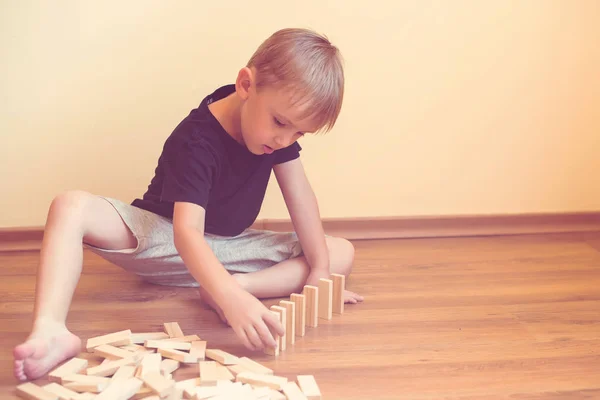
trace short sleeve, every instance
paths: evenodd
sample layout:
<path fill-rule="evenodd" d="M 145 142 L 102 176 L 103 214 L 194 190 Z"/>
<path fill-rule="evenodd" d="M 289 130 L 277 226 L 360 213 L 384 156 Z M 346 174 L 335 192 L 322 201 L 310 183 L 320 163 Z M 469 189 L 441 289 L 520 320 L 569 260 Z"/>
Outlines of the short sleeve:
<path fill-rule="evenodd" d="M 276 151 L 274 164 L 279 164 L 287 162 L 295 159 L 299 157 L 301 153 L 299 153 L 302 149 L 298 142 L 294 142 L 293 144 L 285 148 Z"/>
<path fill-rule="evenodd" d="M 203 140 L 197 141 L 187 141 L 177 146 L 169 154 L 169 156 L 164 165 L 164 179 L 161 194 L 161 200 L 173 202 L 190 202 L 201 206 L 206 209 L 211 188 L 215 179 L 217 167 L 217 161 L 215 153 L 209 145 Z"/>

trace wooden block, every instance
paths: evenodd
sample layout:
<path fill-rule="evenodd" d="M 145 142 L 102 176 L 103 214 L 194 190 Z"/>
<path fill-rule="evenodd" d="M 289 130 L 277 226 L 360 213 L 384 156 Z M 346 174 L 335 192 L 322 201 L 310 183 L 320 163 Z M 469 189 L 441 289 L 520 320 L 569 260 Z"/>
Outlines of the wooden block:
<path fill-rule="evenodd" d="M 306 307 L 306 326 L 313 327 L 318 327 L 318 312 L 319 298 L 318 287 L 310 285 L 305 285 L 303 291 L 305 297 Z"/>
<path fill-rule="evenodd" d="M 121 349 L 130 351 L 136 353 L 140 352 L 143 353 L 151 353 L 156 352 L 156 349 L 149 349 L 137 344 L 129 344 L 131 345 L 120 346 L 119 348 Z"/>
<path fill-rule="evenodd" d="M 295 382 L 288 382 L 283 386 L 282 390 L 285 395 L 287 400 L 307 400 L 307 398 L 304 393 L 303 393 Z"/>
<path fill-rule="evenodd" d="M 161 364 L 162 358 L 160 353 L 156 353 L 145 354 L 140 364 L 141 368 L 138 377 L 143 378 L 146 374 L 151 373 L 161 373 Z"/>
<path fill-rule="evenodd" d="M 140 379 L 134 377 L 126 379 L 119 379 L 114 381 L 101 393 L 94 400 L 125 400 L 129 399 L 136 394 L 141 387 L 143 383 Z"/>
<path fill-rule="evenodd" d="M 109 383 L 102 383 L 80 382 L 69 382 L 62 385 L 66 388 L 78 392 L 84 392 L 99 393 L 106 389 Z"/>
<path fill-rule="evenodd" d="M 216 386 L 202 386 L 195 389 L 195 395 L 198 400 L 210 399 L 215 397 L 219 395 L 221 391 L 221 388 L 220 388 L 215 385 Z"/>
<path fill-rule="evenodd" d="M 275 347 L 267 347 L 262 351 L 266 354 L 277 356 L 280 354 L 280 347 L 279 345 L 280 339 L 276 332 L 272 331 L 271 332 L 271 333 L 274 339 L 275 339 L 276 345 Z M 281 319 L 280 313 L 276 311 L 270 310 L 273 314 L 277 316 L 278 319 Z"/>
<path fill-rule="evenodd" d="M 76 374 L 86 369 L 88 365 L 88 360 L 79 358 L 72 358 L 48 374 L 49 380 L 55 382 L 62 382 L 62 377 L 66 375 Z"/>
<path fill-rule="evenodd" d="M 206 354 L 205 355 L 206 351 L 207 342 L 205 341 L 195 341 L 191 342 L 191 348 L 189 352 L 190 356 L 194 358 L 197 361 L 205 360 Z"/>
<path fill-rule="evenodd" d="M 248 371 L 252 372 L 252 371 L 242 364 L 239 364 L 235 365 L 230 365 L 225 367 L 231 372 L 235 379 L 236 375 L 242 372 Z"/>
<path fill-rule="evenodd" d="M 33 400 L 58 400 L 59 396 L 58 395 L 48 391 L 34 383 L 30 382 L 25 383 L 21 384 L 16 387 L 16 392 L 18 396 L 24 399 Z"/>
<path fill-rule="evenodd" d="M 214 361 L 199 361 L 200 386 L 216 386 L 218 378 L 217 377 L 217 363 Z"/>
<path fill-rule="evenodd" d="M 176 338 L 183 337 L 185 336 L 182 331 L 178 323 L 176 322 L 170 322 L 168 323 L 164 323 L 165 332 L 169 335 L 170 338 Z"/>
<path fill-rule="evenodd" d="M 183 396 L 183 390 L 178 390 L 180 389 L 175 388 L 172 392 L 166 399 L 167 400 L 182 400 Z M 147 397 L 146 400 L 148 400 Z M 158 400 L 160 399 L 155 399 Z"/>
<path fill-rule="evenodd" d="M 318 314 L 319 318 L 328 320 L 332 319 L 333 282 L 329 279 L 321 278 L 319 281 L 318 292 L 319 290 L 319 299 Z"/>
<path fill-rule="evenodd" d="M 132 398 L 133 399 L 145 399 L 149 396 L 153 396 L 155 395 L 153 391 L 148 387 L 144 385 L 136 392 Z"/>
<path fill-rule="evenodd" d="M 155 340 L 147 340 L 144 345 L 147 348 L 162 348 L 166 349 L 185 350 L 191 350 L 191 342 L 186 342 Z"/>
<path fill-rule="evenodd" d="M 175 382 L 168 380 L 158 372 L 152 372 L 147 374 L 142 377 L 144 384 L 148 387 L 161 398 L 168 396 L 175 388 Z"/>
<path fill-rule="evenodd" d="M 128 379 L 134 377 L 136 369 L 136 366 L 132 365 L 124 365 L 126 366 L 121 366 L 114 374 L 111 379 L 113 381 L 119 379 L 124 379 L 122 380 Z"/>
<path fill-rule="evenodd" d="M 102 384 L 106 387 L 110 382 L 110 378 L 98 376 L 91 376 L 80 374 L 69 374 L 71 375 L 66 375 L 62 377 L 62 384 L 64 387 L 67 383 L 71 383 L 75 382 L 80 383 Z"/>
<path fill-rule="evenodd" d="M 172 373 L 180 367 L 180 362 L 175 360 L 169 359 L 163 359 L 160 365 L 160 372 L 164 374 L 163 375 Z"/>
<path fill-rule="evenodd" d="M 113 375 L 120 367 L 127 365 L 133 365 L 137 366 L 140 362 L 142 358 L 142 354 L 135 354 L 128 358 L 112 361 L 108 363 L 99 365 L 95 367 L 87 368 L 87 376 L 94 376 L 105 377 Z"/>
<path fill-rule="evenodd" d="M 41 387 L 45 390 L 53 394 L 58 396 L 59 400 L 64 400 L 79 399 L 79 393 L 72 390 L 66 388 L 55 382 L 53 382 Z"/>
<path fill-rule="evenodd" d="M 272 375 L 274 371 L 270 369 L 251 359 L 247 357 L 241 357 L 240 360 L 240 364 L 238 365 L 242 365 L 246 368 L 254 372 L 261 374 Z"/>
<path fill-rule="evenodd" d="M 297 380 L 300 387 L 305 396 L 310 400 L 321 400 L 321 393 L 319 388 L 313 375 L 298 375 Z"/>
<path fill-rule="evenodd" d="M 131 336 L 133 336 L 130 329 L 116 332 L 110 334 L 93 337 L 87 340 L 86 348 L 89 353 L 95 348 L 103 344 L 108 344 L 117 347 L 119 346 L 133 344 Z"/>
<path fill-rule="evenodd" d="M 331 276 L 333 283 L 333 313 L 338 314 L 343 314 L 344 310 L 344 302 L 345 280 L 345 275 L 332 273 Z"/>
<path fill-rule="evenodd" d="M 292 294 L 290 297 L 292 302 L 294 302 L 296 307 L 295 310 L 296 321 L 295 322 L 295 330 L 296 336 L 302 337 L 305 335 L 306 319 L 306 310 L 305 295 L 301 294 Z"/>
<path fill-rule="evenodd" d="M 193 363 L 197 362 L 197 359 L 188 353 L 177 350 L 169 349 L 158 349 L 159 354 L 166 358 L 172 359 L 184 363 Z"/>
<path fill-rule="evenodd" d="M 187 342 L 201 341 L 201 338 L 196 335 L 189 335 L 185 336 L 172 338 L 163 339 L 166 341 L 170 341 Z"/>
<path fill-rule="evenodd" d="M 234 376 L 226 366 L 218 364 L 216 374 L 217 382 L 220 381 L 231 381 L 235 379 L 235 377 Z"/>
<path fill-rule="evenodd" d="M 286 308 L 286 336 L 287 346 L 295 344 L 295 339 L 296 335 L 295 330 L 295 324 L 296 320 L 295 311 L 295 303 L 291 301 L 281 300 L 279 305 Z"/>
<path fill-rule="evenodd" d="M 184 390 L 188 388 L 193 388 L 200 385 L 200 378 L 198 377 L 199 378 L 195 378 L 187 379 L 182 381 L 176 382 L 176 389 L 179 389 Z"/>
<path fill-rule="evenodd" d="M 169 339 L 169 335 L 167 333 L 163 332 L 146 332 L 142 333 L 132 333 L 131 337 L 132 341 L 132 343 L 137 344 L 142 344 L 144 343 L 148 340 L 158 340 Z"/>
<path fill-rule="evenodd" d="M 94 348 L 93 353 L 101 357 L 117 359 L 127 358 L 133 355 L 134 353 L 130 351 L 121 349 L 117 347 L 110 345 L 105 344 Z"/>
<path fill-rule="evenodd" d="M 276 390 L 282 390 L 283 385 L 288 382 L 288 378 L 272 375 L 267 375 L 257 374 L 253 372 L 242 372 L 236 376 L 236 382 L 240 382 L 249 384 L 255 386 L 266 386 Z"/>
<path fill-rule="evenodd" d="M 226 352 L 219 349 L 208 349 L 204 352 L 206 357 L 219 362 L 224 365 L 234 365 L 239 363 L 239 359 L 238 357 Z"/>
<path fill-rule="evenodd" d="M 286 396 L 280 392 L 276 390 L 272 389 L 270 389 L 269 396 L 268 400 L 286 400 Z"/>
<path fill-rule="evenodd" d="M 286 308 L 280 306 L 274 305 L 273 305 L 269 308 L 274 311 L 279 312 L 280 316 L 280 321 L 284 329 L 284 334 L 280 337 L 278 342 L 280 350 L 281 351 L 285 351 L 287 347 L 287 332 L 285 332 L 287 325 L 287 312 Z"/>
<path fill-rule="evenodd" d="M 80 393 L 78 397 L 75 399 L 70 399 L 73 400 L 95 400 L 96 394 L 88 392 L 82 392 L 84 393 Z"/>

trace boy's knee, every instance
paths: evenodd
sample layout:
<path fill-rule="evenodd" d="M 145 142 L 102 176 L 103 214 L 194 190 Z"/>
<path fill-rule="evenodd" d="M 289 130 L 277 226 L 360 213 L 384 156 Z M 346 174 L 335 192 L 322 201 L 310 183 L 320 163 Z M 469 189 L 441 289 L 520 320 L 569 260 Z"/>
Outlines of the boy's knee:
<path fill-rule="evenodd" d="M 70 190 L 57 195 L 53 200 L 50 207 L 50 213 L 71 214 L 77 214 L 82 212 L 92 195 L 87 192 L 79 190 Z"/>
<path fill-rule="evenodd" d="M 329 249 L 331 268 L 332 272 L 341 274 L 348 276 L 351 272 L 354 261 L 355 249 L 351 242 L 343 238 L 328 238 L 327 240 Z"/>

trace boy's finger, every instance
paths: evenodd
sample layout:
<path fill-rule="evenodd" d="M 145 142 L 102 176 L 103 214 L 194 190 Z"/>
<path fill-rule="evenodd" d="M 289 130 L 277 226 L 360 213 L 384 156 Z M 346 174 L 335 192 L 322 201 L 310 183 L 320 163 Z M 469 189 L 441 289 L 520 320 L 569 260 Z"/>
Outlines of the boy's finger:
<path fill-rule="evenodd" d="M 274 330 L 277 335 L 282 336 L 285 332 L 285 330 L 279 319 L 275 314 L 271 313 L 267 313 L 266 315 L 265 313 L 265 322 Z"/>
<path fill-rule="evenodd" d="M 255 351 L 254 347 L 248 339 L 248 338 L 244 330 L 240 328 L 234 330 L 236 334 L 242 342 L 246 348 L 247 348 L 252 351 Z"/>
<path fill-rule="evenodd" d="M 271 331 L 265 323 L 261 321 L 261 323 L 258 323 L 255 327 L 257 332 L 265 346 L 273 348 L 277 346 L 277 343 L 274 338 Z"/>
<path fill-rule="evenodd" d="M 254 347 L 254 350 L 259 350 L 263 348 L 264 347 L 261 339 L 252 325 L 250 326 L 245 328 L 245 331 L 248 338 Z"/>

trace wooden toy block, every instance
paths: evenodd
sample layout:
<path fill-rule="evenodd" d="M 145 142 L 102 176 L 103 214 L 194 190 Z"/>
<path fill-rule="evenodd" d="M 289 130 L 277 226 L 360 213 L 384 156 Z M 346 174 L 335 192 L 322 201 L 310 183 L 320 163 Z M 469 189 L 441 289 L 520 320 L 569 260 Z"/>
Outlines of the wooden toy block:
<path fill-rule="evenodd" d="M 238 374 L 245 371 L 252 371 L 246 367 L 246 366 L 242 364 L 238 364 L 236 365 L 230 365 L 225 367 L 231 372 L 234 377 L 234 379 L 237 375 Z"/>
<path fill-rule="evenodd" d="M 205 356 L 220 363 L 224 365 L 234 365 L 239 363 L 239 358 L 226 352 L 219 349 L 207 349 L 205 352 Z"/>
<path fill-rule="evenodd" d="M 198 361 L 197 359 L 188 353 L 177 350 L 169 349 L 158 349 L 159 353 L 164 357 L 178 361 L 182 363 L 194 363 Z"/>
<path fill-rule="evenodd" d="M 217 382 L 222 381 L 231 381 L 235 379 L 234 375 L 233 375 L 227 367 L 227 366 L 217 364 L 217 372 L 216 374 Z"/>
<path fill-rule="evenodd" d="M 95 398 L 95 400 L 125 400 L 129 399 L 136 394 L 141 387 L 143 383 L 140 379 L 133 377 L 131 378 L 113 381 L 106 389 Z"/>
<path fill-rule="evenodd" d="M 298 375 L 297 378 L 298 383 L 302 391 L 308 400 L 321 400 L 321 393 L 319 388 L 313 375 Z"/>
<path fill-rule="evenodd" d="M 165 331 L 169 336 L 171 338 L 176 338 L 183 337 L 185 336 L 182 331 L 178 323 L 176 322 L 171 322 L 167 323 L 164 323 L 164 327 Z"/>
<path fill-rule="evenodd" d="M 58 382 L 62 383 L 62 377 L 66 375 L 76 374 L 86 369 L 88 365 L 88 360 L 74 357 L 76 358 L 72 358 L 48 374 L 49 380 L 54 382 Z"/>
<path fill-rule="evenodd" d="M 130 365 L 138 365 L 142 359 L 142 354 L 135 354 L 128 358 L 112 361 L 108 363 L 99 365 L 95 367 L 87 368 L 87 376 L 95 376 L 106 377 L 111 375 L 115 373 L 121 366 Z"/>
<path fill-rule="evenodd" d="M 91 376 L 80 374 L 69 374 L 71 375 L 66 375 L 62 377 L 62 385 L 66 387 L 66 385 L 71 383 L 92 384 L 98 384 L 102 387 L 106 387 L 110 382 L 110 378 L 97 376 Z"/>
<path fill-rule="evenodd" d="M 93 337 L 88 339 L 86 345 L 87 352 L 91 352 L 94 348 L 99 346 L 105 344 L 111 345 L 117 347 L 119 346 L 133 344 L 132 339 L 132 334 L 130 329 L 104 335 Z"/>
<path fill-rule="evenodd" d="M 216 386 L 203 386 L 195 388 L 195 395 L 198 400 L 201 400 L 214 398 L 220 395 L 221 390 L 222 389 Z"/>
<path fill-rule="evenodd" d="M 216 386 L 217 382 L 217 363 L 214 361 L 200 361 L 199 364 L 200 382 L 200 386 Z"/>
<path fill-rule="evenodd" d="M 280 340 L 279 336 L 276 332 L 272 331 L 271 332 L 271 333 L 274 339 L 275 339 L 276 345 L 275 347 L 267 347 L 262 351 L 266 354 L 277 356 L 280 354 L 280 348 L 279 344 Z M 270 311 L 279 319 L 281 318 L 279 312 L 271 310 Z"/>
<path fill-rule="evenodd" d="M 191 348 L 189 352 L 190 356 L 191 357 L 195 359 L 197 361 L 205 360 L 206 356 L 206 350 L 207 342 L 205 341 L 194 341 L 192 342 L 191 343 Z"/>
<path fill-rule="evenodd" d="M 201 338 L 196 335 L 189 335 L 185 336 L 172 338 L 161 339 L 161 340 L 166 341 L 188 342 L 201 341 Z"/>
<path fill-rule="evenodd" d="M 58 396 L 59 400 L 64 400 L 79 399 L 79 393 L 66 388 L 55 382 L 53 382 L 41 387 L 45 390 L 57 396 Z"/>
<path fill-rule="evenodd" d="M 254 372 L 261 374 L 272 375 L 274 371 L 270 369 L 251 359 L 247 357 L 241 357 L 240 360 L 240 364 L 238 365 L 242 365 L 246 368 Z"/>
<path fill-rule="evenodd" d="M 310 285 L 305 285 L 303 291 L 305 297 L 306 307 L 306 326 L 313 327 L 318 327 L 318 304 L 319 298 L 318 287 Z"/>
<path fill-rule="evenodd" d="M 141 400 L 161 400 L 161 398 L 157 395 L 150 395 L 152 396 L 145 397 Z M 170 397 L 169 398 L 170 400 Z"/>
<path fill-rule="evenodd" d="M 272 375 L 267 375 L 257 374 L 253 372 L 242 372 L 236 376 L 236 382 L 240 382 L 249 384 L 255 386 L 266 386 L 276 390 L 282 390 L 283 385 L 288 382 L 288 378 Z"/>
<path fill-rule="evenodd" d="M 147 340 L 144 345 L 147 348 L 161 348 L 165 349 L 186 350 L 191 350 L 191 342 L 166 341 L 160 340 Z"/>
<path fill-rule="evenodd" d="M 164 375 L 172 373 L 180 367 L 180 362 L 175 360 L 169 359 L 165 359 L 161 361 L 160 368 L 161 373 Z"/>
<path fill-rule="evenodd" d="M 126 366 L 121 366 L 114 374 L 111 379 L 112 381 L 120 379 L 128 379 L 134 377 L 136 369 L 136 366 L 130 365 L 124 365 Z"/>
<path fill-rule="evenodd" d="M 285 394 L 287 400 L 307 400 L 307 398 L 304 393 L 300 390 L 299 386 L 294 382 L 290 381 L 285 384 L 282 389 L 284 394 Z"/>
<path fill-rule="evenodd" d="M 295 336 L 296 338 L 295 329 L 296 318 L 295 313 L 295 303 L 291 301 L 280 300 L 280 306 L 286 308 L 286 341 L 288 346 L 295 344 Z"/>
<path fill-rule="evenodd" d="M 306 319 L 306 308 L 305 295 L 301 294 L 292 294 L 290 297 L 292 302 L 294 302 L 296 307 L 295 310 L 296 321 L 295 322 L 295 331 L 296 335 L 302 337 L 305 335 Z"/>
<path fill-rule="evenodd" d="M 331 276 L 333 283 L 333 313 L 338 314 L 343 314 L 344 310 L 344 302 L 345 280 L 345 275 L 332 273 Z"/>
<path fill-rule="evenodd" d="M 158 372 L 152 372 L 142 377 L 144 384 L 160 397 L 163 398 L 169 395 L 175 388 L 175 382 L 168 380 Z"/>
<path fill-rule="evenodd" d="M 148 387 L 144 385 L 133 395 L 132 399 L 145 399 L 149 396 L 153 396 L 155 395 L 153 391 Z"/>
<path fill-rule="evenodd" d="M 79 396 L 75 399 L 70 399 L 73 400 L 95 400 L 96 394 L 88 392 L 83 392 L 79 394 Z"/>
<path fill-rule="evenodd" d="M 33 400 L 58 400 L 59 396 L 58 395 L 48 391 L 34 383 L 30 382 L 25 383 L 21 384 L 16 387 L 16 392 L 18 396 L 24 399 Z"/>
<path fill-rule="evenodd" d="M 193 378 L 180 381 L 175 383 L 176 389 L 180 390 L 184 390 L 188 388 L 195 388 L 195 387 L 200 385 L 200 379 L 199 377 L 197 378 Z"/>
<path fill-rule="evenodd" d="M 280 322 L 284 329 L 284 333 L 283 335 L 279 337 L 278 343 L 279 345 L 280 351 L 285 351 L 287 346 L 287 332 L 285 332 L 287 325 L 287 312 L 286 308 L 279 306 L 275 305 L 271 305 L 270 309 L 279 313 L 280 315 Z"/>
<path fill-rule="evenodd" d="M 149 349 L 143 346 L 136 344 L 132 344 L 128 345 L 118 347 L 121 348 L 119 349 L 130 351 L 136 353 L 140 352 L 143 353 L 151 353 L 156 352 L 156 349 Z"/>
<path fill-rule="evenodd" d="M 140 366 L 141 367 L 138 374 L 136 374 L 137 377 L 142 378 L 149 373 L 160 373 L 161 369 L 161 364 L 162 358 L 161 354 L 157 353 L 150 353 L 145 355 L 141 361 Z"/>
<path fill-rule="evenodd" d="M 62 385 L 66 388 L 78 392 L 83 392 L 100 393 L 105 390 L 109 383 L 102 383 L 80 382 L 69 382 Z"/>
<path fill-rule="evenodd" d="M 282 393 L 276 390 L 272 389 L 270 389 L 268 400 L 286 400 L 286 396 Z"/>
<path fill-rule="evenodd" d="M 117 359 L 128 358 L 134 354 L 133 352 L 109 345 L 104 344 L 94 348 L 93 353 L 101 357 Z"/>
<path fill-rule="evenodd" d="M 163 332 L 145 332 L 141 333 L 132 333 L 131 337 L 132 341 L 132 343 L 137 344 L 142 344 L 146 342 L 148 340 L 158 340 L 169 339 L 169 335 L 167 333 Z"/>
<path fill-rule="evenodd" d="M 331 320 L 332 318 L 333 282 L 329 279 L 321 278 L 319 281 L 318 292 L 319 290 L 318 316 L 322 319 Z"/>
<path fill-rule="evenodd" d="M 183 390 L 178 390 L 180 389 L 175 388 L 171 394 L 165 399 L 168 400 L 182 400 L 183 396 Z M 159 400 L 158 396 L 155 396 L 158 398 L 154 400 Z M 144 399 L 147 400 L 148 400 L 148 398 Z"/>

